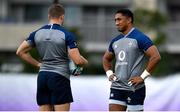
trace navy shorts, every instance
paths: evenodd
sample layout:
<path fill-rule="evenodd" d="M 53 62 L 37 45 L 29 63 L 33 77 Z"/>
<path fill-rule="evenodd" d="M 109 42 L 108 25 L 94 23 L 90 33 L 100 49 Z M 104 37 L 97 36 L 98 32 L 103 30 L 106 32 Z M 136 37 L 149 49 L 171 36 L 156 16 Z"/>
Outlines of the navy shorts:
<path fill-rule="evenodd" d="M 115 104 L 127 106 L 127 110 L 143 110 L 143 106 L 145 98 L 145 86 L 141 88 L 134 91 L 120 90 L 111 88 L 109 102 L 109 104 Z"/>
<path fill-rule="evenodd" d="M 68 103 L 73 102 L 72 91 L 71 92 L 70 80 L 59 74 L 52 72 L 41 71 L 40 73 L 39 71 L 37 82 L 37 104 L 40 105 L 50 104 L 51 105 L 56 105 Z"/>

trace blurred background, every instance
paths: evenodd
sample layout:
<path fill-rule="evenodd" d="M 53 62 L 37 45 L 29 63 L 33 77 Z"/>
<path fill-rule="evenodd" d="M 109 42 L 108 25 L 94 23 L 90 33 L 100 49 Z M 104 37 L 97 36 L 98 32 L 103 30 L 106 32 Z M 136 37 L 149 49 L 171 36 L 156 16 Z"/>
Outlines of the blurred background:
<path fill-rule="evenodd" d="M 112 38 L 119 34 L 119 33 L 116 29 L 114 21 L 114 15 L 117 10 L 121 8 L 129 8 L 134 12 L 135 20 L 135 26 L 146 33 L 153 41 L 161 53 L 162 59 L 158 66 L 155 70 L 152 77 L 147 80 L 147 98 L 145 102 L 145 110 L 155 111 L 168 110 L 180 110 L 180 96 L 178 97 L 180 93 L 179 85 L 180 79 L 180 37 L 179 39 L 180 31 L 180 1 L 176 0 L 58 0 L 65 7 L 66 13 L 64 26 L 76 35 L 80 51 L 89 61 L 89 65 L 84 69 L 83 74 L 79 77 L 72 77 L 72 87 L 74 94 L 75 101 L 72 106 L 72 110 L 97 110 L 106 111 L 108 107 L 108 100 L 109 84 L 102 66 L 102 57 L 107 48 L 109 43 Z M 36 79 L 38 70 L 32 66 L 24 62 L 16 56 L 15 52 L 20 43 L 30 35 L 28 34 L 41 26 L 48 23 L 47 14 L 48 7 L 52 4 L 53 0 L 0 0 L 0 110 L 37 110 L 37 106 L 35 98 L 36 90 Z M 31 53 L 33 57 L 38 58 L 38 53 L 34 48 Z M 93 92 L 96 95 L 92 95 Z"/>

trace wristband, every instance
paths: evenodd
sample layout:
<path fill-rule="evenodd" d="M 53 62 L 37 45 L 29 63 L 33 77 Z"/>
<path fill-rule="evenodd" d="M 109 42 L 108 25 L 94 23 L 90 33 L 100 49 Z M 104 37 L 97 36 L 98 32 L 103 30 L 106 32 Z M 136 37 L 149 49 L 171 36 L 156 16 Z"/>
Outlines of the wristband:
<path fill-rule="evenodd" d="M 141 75 L 140 77 L 144 80 L 151 75 L 150 74 L 147 70 L 144 70 L 144 71 Z"/>
<path fill-rule="evenodd" d="M 112 70 L 108 70 L 107 69 L 106 74 L 108 78 L 112 75 L 113 75 L 113 71 Z"/>

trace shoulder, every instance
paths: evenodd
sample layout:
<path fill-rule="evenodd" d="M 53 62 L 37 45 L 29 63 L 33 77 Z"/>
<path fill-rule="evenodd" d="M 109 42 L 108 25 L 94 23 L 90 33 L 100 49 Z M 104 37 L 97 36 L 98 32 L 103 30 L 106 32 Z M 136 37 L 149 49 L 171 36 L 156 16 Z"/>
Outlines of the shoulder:
<path fill-rule="evenodd" d="M 72 33 L 68 30 L 65 28 L 61 26 L 60 25 L 57 29 L 58 31 L 59 29 L 59 31 L 64 33 L 66 38 L 69 37 L 73 37 L 74 38 L 75 37 L 73 33 Z"/>
<path fill-rule="evenodd" d="M 115 37 L 111 40 L 111 43 L 113 43 L 123 38 L 123 35 L 121 34 Z"/>
<path fill-rule="evenodd" d="M 108 51 L 114 53 L 113 46 L 114 42 L 115 42 L 123 38 L 123 35 L 121 34 L 111 40 L 110 44 L 109 45 Z"/>
<path fill-rule="evenodd" d="M 143 33 L 143 32 L 136 28 L 135 27 L 134 31 L 133 31 L 131 36 L 138 40 L 142 40 L 150 37 L 148 37 L 148 36 Z"/>
<path fill-rule="evenodd" d="M 130 38 L 136 39 L 137 42 L 140 49 L 147 50 L 151 45 L 152 47 L 153 43 L 151 39 L 146 35 L 144 33 L 137 29 L 135 29 L 132 33 Z"/>
<path fill-rule="evenodd" d="M 53 30 L 57 30 L 66 34 L 69 34 L 70 33 L 67 29 L 62 26 L 55 24 L 53 26 Z"/>
<path fill-rule="evenodd" d="M 35 35 L 37 32 L 43 29 L 49 29 L 51 27 L 49 25 L 45 25 L 43 26 L 42 26 L 36 30 L 30 33 L 31 34 Z"/>

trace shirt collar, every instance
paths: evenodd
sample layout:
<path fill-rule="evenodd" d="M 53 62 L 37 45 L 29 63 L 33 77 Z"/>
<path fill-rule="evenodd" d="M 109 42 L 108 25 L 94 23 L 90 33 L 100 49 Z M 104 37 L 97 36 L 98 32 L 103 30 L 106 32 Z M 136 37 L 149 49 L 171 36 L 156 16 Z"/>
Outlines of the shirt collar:
<path fill-rule="evenodd" d="M 136 28 L 132 27 L 134 28 L 130 28 L 132 29 L 125 35 L 123 36 L 126 37 Z"/>

